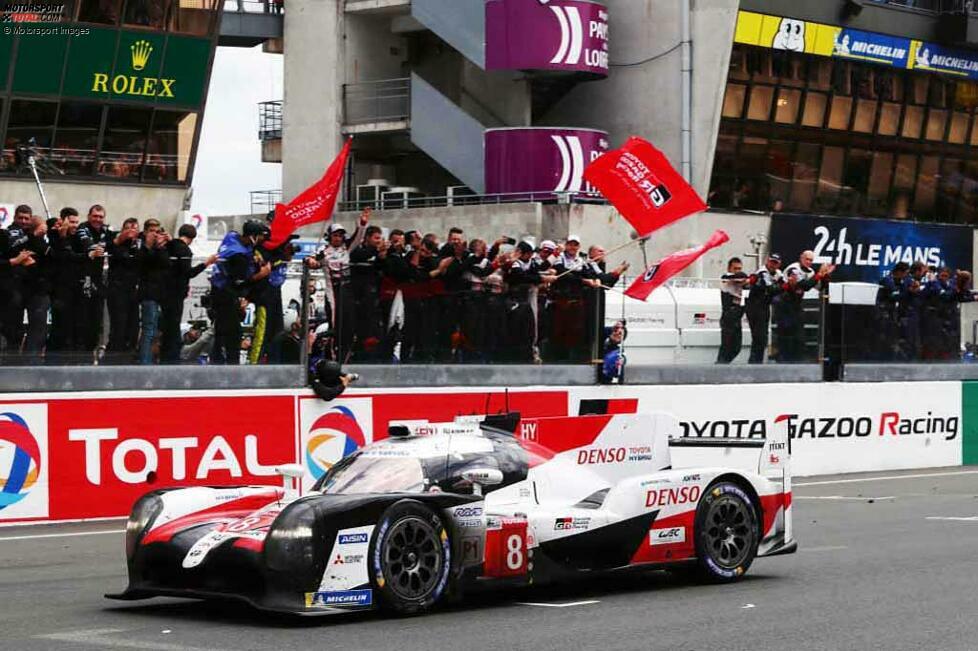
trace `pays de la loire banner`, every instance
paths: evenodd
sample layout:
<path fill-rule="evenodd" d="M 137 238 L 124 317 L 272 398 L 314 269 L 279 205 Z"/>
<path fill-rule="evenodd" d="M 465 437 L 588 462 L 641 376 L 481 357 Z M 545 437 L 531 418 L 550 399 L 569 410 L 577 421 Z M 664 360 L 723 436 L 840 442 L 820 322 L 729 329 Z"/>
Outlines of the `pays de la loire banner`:
<path fill-rule="evenodd" d="M 978 426 L 962 422 L 962 414 L 978 414 L 978 391 L 968 391 L 962 408 L 962 385 L 958 382 L 924 382 L 911 385 L 845 384 L 556 387 L 543 389 L 419 388 L 396 390 L 352 390 L 328 404 L 304 391 L 222 392 L 210 397 L 193 397 L 186 392 L 158 392 L 6 396 L 0 399 L 0 523 L 126 516 L 136 498 L 151 490 L 178 486 L 281 485 L 282 479 L 273 472 L 276 465 L 298 461 L 306 467 L 305 490 L 347 454 L 386 436 L 390 423 L 450 422 L 458 417 L 517 410 L 526 419 L 586 414 L 669 413 L 678 419 L 684 437 L 759 440 L 784 427 L 792 441 L 792 470 L 797 476 L 954 466 L 961 465 L 963 445 L 972 461 L 978 459 Z M 714 465 L 756 469 L 757 450 L 674 448 L 671 455 L 675 467 Z M 528 429 L 518 434 L 533 441 L 538 434 Z"/>
<path fill-rule="evenodd" d="M 973 265 L 973 232 L 970 227 L 951 225 L 926 224 L 891 220 L 830 217 L 783 213 L 773 213 L 769 241 L 769 251 L 780 254 L 787 264 L 797 259 L 802 251 L 813 250 L 816 265 L 829 263 L 838 265 L 832 280 L 847 281 L 877 282 L 899 262 L 912 263 L 919 260 L 929 266 L 948 266 L 954 269 L 971 270 Z"/>

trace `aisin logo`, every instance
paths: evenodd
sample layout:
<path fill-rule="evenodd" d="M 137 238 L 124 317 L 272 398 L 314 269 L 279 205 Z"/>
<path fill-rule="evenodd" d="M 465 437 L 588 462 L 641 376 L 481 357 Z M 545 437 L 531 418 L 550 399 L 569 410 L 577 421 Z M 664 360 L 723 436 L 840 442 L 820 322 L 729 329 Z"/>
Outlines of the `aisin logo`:
<path fill-rule="evenodd" d="M 0 510 L 18 502 L 27 496 L 32 486 L 37 482 L 41 467 L 41 457 L 38 443 L 23 418 L 13 413 L 0 413 L 0 464 L 0 472 L 7 468 L 6 476 L 0 475 Z M 6 446 L 10 444 L 13 448 L 8 467 L 6 460 L 8 455 L 4 454 Z"/>
<path fill-rule="evenodd" d="M 152 45 L 147 40 L 138 40 L 130 46 L 132 57 L 132 70 L 139 71 L 143 70 L 146 66 L 153 49 Z"/>

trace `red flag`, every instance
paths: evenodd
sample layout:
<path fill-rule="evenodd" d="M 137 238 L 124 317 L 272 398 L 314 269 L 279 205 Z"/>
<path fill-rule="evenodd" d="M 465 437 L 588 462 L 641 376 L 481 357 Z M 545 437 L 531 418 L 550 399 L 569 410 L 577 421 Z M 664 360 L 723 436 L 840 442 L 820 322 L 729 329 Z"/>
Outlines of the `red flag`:
<path fill-rule="evenodd" d="M 338 195 L 351 145 L 352 139 L 348 139 L 337 157 L 331 164 L 321 179 L 302 192 L 288 204 L 277 204 L 275 208 L 275 216 L 271 226 L 272 235 L 263 245 L 268 249 L 273 249 L 281 245 L 298 228 L 314 223 L 329 220 L 332 215 Z"/>
<path fill-rule="evenodd" d="M 690 215 L 703 211 L 707 206 L 688 183 L 680 176 L 661 152 L 648 142 L 633 135 L 620 149 L 606 153 L 595 160 L 585 169 L 584 177 L 610 201 L 643 238 L 656 230 Z"/>
<path fill-rule="evenodd" d="M 625 292 L 626 295 L 639 300 L 645 301 L 654 290 L 664 284 L 670 279 L 689 266 L 708 251 L 729 241 L 729 237 L 723 230 L 717 230 L 706 243 L 700 246 L 677 252 L 670 255 L 648 268 L 643 276 L 639 277 Z"/>

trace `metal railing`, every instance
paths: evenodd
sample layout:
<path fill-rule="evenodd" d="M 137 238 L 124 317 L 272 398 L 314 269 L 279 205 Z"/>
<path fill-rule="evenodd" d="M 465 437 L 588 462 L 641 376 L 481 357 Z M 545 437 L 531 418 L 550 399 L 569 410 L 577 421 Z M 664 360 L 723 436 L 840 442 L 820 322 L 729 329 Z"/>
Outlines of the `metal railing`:
<path fill-rule="evenodd" d="M 377 210 L 390 210 L 460 206 L 539 202 L 544 203 L 583 204 L 607 205 L 607 200 L 597 194 L 558 192 L 549 191 L 545 192 L 523 192 L 517 193 L 429 196 L 416 196 L 408 195 L 393 197 L 388 193 L 381 199 L 374 200 L 350 201 L 341 202 L 338 210 L 351 211 L 358 211 L 368 207 Z"/>
<path fill-rule="evenodd" d="M 284 11 L 284 0 L 225 0 L 223 4 L 223 9 L 225 12 L 246 13 L 282 14 Z"/>
<path fill-rule="evenodd" d="M 407 119 L 410 115 L 410 78 L 400 78 L 344 85 L 344 124 L 359 124 Z"/>
<path fill-rule="evenodd" d="M 277 140 L 282 138 L 282 100 L 260 102 L 258 105 L 259 111 L 259 125 L 258 136 L 260 141 Z"/>
<path fill-rule="evenodd" d="M 265 214 L 274 209 L 276 204 L 282 201 L 282 191 L 279 189 L 273 190 L 250 191 L 251 214 L 256 215 Z"/>

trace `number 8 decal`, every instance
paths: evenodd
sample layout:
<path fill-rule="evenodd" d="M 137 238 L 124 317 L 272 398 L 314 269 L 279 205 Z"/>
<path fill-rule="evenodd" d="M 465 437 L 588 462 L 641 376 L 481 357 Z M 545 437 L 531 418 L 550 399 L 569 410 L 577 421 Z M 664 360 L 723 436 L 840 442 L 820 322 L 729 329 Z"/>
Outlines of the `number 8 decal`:
<path fill-rule="evenodd" d="M 483 570 L 485 577 L 510 577 L 527 575 L 528 569 L 528 560 L 527 531 L 528 525 L 526 520 L 511 518 L 503 518 L 497 528 L 491 528 L 486 531 L 486 545 L 485 562 Z"/>
<path fill-rule="evenodd" d="M 506 565 L 509 570 L 520 570 L 523 566 L 523 561 L 524 557 L 523 552 L 524 540 L 520 534 L 512 534 L 507 537 L 506 547 L 507 551 L 506 558 Z"/>

